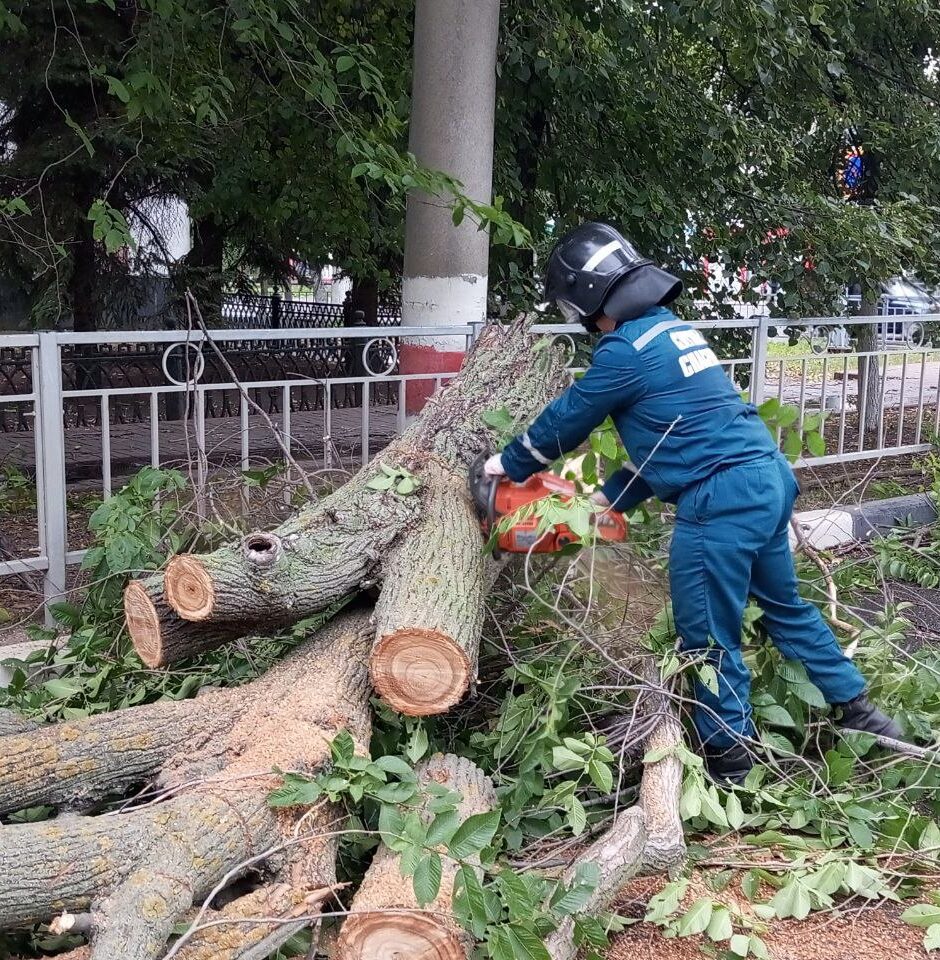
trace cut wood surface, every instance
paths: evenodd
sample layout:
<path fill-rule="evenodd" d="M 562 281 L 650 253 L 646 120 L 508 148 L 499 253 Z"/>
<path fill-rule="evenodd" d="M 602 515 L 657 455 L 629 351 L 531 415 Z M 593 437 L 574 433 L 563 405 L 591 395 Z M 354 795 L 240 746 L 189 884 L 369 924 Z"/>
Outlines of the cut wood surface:
<path fill-rule="evenodd" d="M 452 917 L 453 886 L 459 864 L 444 856 L 440 892 L 433 902 L 422 908 L 414 896 L 412 878 L 402 876 L 400 856 L 381 844 L 353 900 L 339 937 L 336 956 L 341 960 L 392 960 L 396 958 L 426 958 L 430 960 L 466 960 L 472 947 L 472 938 Z M 458 816 L 461 821 L 472 815 L 486 812 L 496 805 L 496 797 L 492 783 L 471 761 L 451 755 L 435 755 L 418 769 L 419 784 L 437 783 L 460 794 Z"/>
<path fill-rule="evenodd" d="M 218 624 L 199 629 L 177 615 L 168 605 L 164 593 L 164 574 L 155 574 L 145 579 L 130 582 L 124 593 L 124 609 L 128 630 L 138 654 L 146 665 L 152 668 L 163 666 L 217 647 L 245 635 L 246 630 L 227 624 Z"/>
<path fill-rule="evenodd" d="M 376 641 L 371 657 L 371 676 L 376 691 L 392 708 L 411 716 L 444 713 L 462 698 L 474 680 L 483 619 L 487 564 L 495 566 L 483 553 L 479 522 L 468 495 L 465 477 L 431 462 L 421 474 L 427 486 L 422 521 L 414 533 L 403 539 L 386 562 L 383 588 L 375 609 Z"/>
<path fill-rule="evenodd" d="M 522 425 L 531 419 L 567 382 L 562 351 L 538 349 L 525 322 L 506 327 L 486 326 L 457 376 L 429 402 L 417 420 L 347 483 L 271 532 L 250 534 L 239 544 L 204 554 L 182 555 L 171 560 L 165 572 L 165 595 L 158 580 L 149 579 L 141 586 L 129 587 L 128 625 L 136 647 L 150 664 L 167 664 L 257 628 L 297 621 L 370 584 L 382 583 L 376 622 L 376 656 L 373 674 L 394 707 L 421 715 L 456 703 L 475 678 L 487 569 L 480 554 L 483 542 L 466 492 L 468 468 L 479 453 L 495 447 L 499 439 L 483 418 L 489 412 L 504 409 Z M 411 472 L 420 483 L 409 493 L 369 487 L 384 474 L 380 465 Z"/>

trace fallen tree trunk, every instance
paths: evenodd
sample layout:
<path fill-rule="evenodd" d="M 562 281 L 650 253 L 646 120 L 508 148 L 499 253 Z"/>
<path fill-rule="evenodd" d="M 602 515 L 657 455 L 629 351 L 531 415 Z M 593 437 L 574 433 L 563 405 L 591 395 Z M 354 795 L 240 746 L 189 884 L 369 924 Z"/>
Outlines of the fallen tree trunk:
<path fill-rule="evenodd" d="M 372 673 L 378 690 L 396 709 L 417 715 L 442 711 L 460 699 L 474 680 L 488 572 L 481 556 L 482 538 L 466 492 L 468 468 L 479 452 L 496 446 L 497 437 L 484 420 L 485 413 L 504 407 L 521 425 L 531 419 L 564 383 L 563 358 L 558 351 L 536 350 L 526 324 L 486 327 L 458 375 L 430 402 L 415 423 L 345 485 L 272 532 L 251 534 L 239 545 L 204 555 L 184 555 L 172 559 L 165 572 L 165 606 L 155 582 L 145 587 L 151 606 L 142 605 L 140 587 L 133 588 L 135 601 L 128 613 L 145 606 L 145 613 L 128 622 L 137 649 L 155 650 L 153 635 L 159 635 L 159 664 L 225 642 L 228 631 L 245 633 L 255 625 L 295 621 L 321 610 L 340 598 L 379 581 L 383 586 L 376 612 L 376 636 Z M 382 470 L 382 464 L 402 478 L 412 474 L 419 482 L 401 487 Z M 180 627 L 180 620 L 201 628 L 190 632 Z"/>
<path fill-rule="evenodd" d="M 132 581 L 124 592 L 124 609 L 128 630 L 138 654 L 146 665 L 154 669 L 215 648 L 245 635 L 246 630 L 227 624 L 215 624 L 208 628 L 200 628 L 176 614 L 168 605 L 164 593 L 164 574 L 155 574 L 143 580 Z"/>
<path fill-rule="evenodd" d="M 609 905 L 626 881 L 639 870 L 643 862 L 647 839 L 642 808 L 632 806 L 618 817 L 611 828 L 593 844 L 566 870 L 561 879 L 562 885 L 571 886 L 576 880 L 578 867 L 583 863 L 593 863 L 597 866 L 599 879 L 581 913 L 590 916 L 602 913 Z M 555 931 L 546 938 L 545 945 L 552 960 L 573 960 L 579 951 L 574 939 L 575 917 L 566 917 Z"/>
<path fill-rule="evenodd" d="M 475 676 L 488 578 L 486 568 L 497 566 L 485 557 L 476 512 L 468 498 L 464 476 L 441 468 L 432 462 L 421 474 L 428 488 L 422 504 L 424 511 L 420 528 L 404 539 L 384 565 L 384 585 L 375 610 L 376 642 L 371 655 L 371 678 L 376 691 L 393 708 L 412 717 L 446 712 L 463 697 Z"/>
<path fill-rule="evenodd" d="M 0 708 L 0 737 L 25 732 L 36 729 L 39 725 L 32 721 L 12 711 L 6 709 Z"/>
<path fill-rule="evenodd" d="M 16 740 L 17 764 L 0 768 L 0 793 L 18 798 L 17 768 L 37 762 L 48 768 L 31 786 L 31 799 L 45 800 L 38 783 L 45 783 L 49 796 L 73 796 L 73 787 L 56 788 L 49 770 L 57 764 L 73 765 L 83 798 L 114 789 L 112 765 L 102 760 L 100 774 L 80 775 L 93 750 L 125 749 L 125 757 L 145 729 L 157 731 L 139 750 L 145 759 L 134 774 L 155 773 L 155 800 L 119 813 L 96 816 L 65 815 L 45 822 L 0 826 L 0 929 L 46 921 L 63 910 L 93 914 L 92 960 L 148 960 L 165 955 L 167 941 L 179 919 L 223 884 L 256 870 L 266 878 L 283 916 L 308 916 L 335 886 L 336 833 L 342 826 L 336 810 L 326 803 L 306 813 L 273 809 L 266 800 L 280 779 L 275 770 L 314 771 L 328 761 L 330 740 L 341 730 L 348 730 L 361 750 L 370 738 L 369 685 L 365 662 L 373 638 L 368 612 L 360 611 L 338 617 L 264 677 L 238 689 L 210 691 L 195 701 L 139 707 L 61 727 L 38 731 L 32 753 L 19 735 L 0 739 L 0 758 Z M 239 958 L 250 955 L 256 944 L 279 940 L 273 924 L 251 936 L 232 933 L 229 927 L 230 946 L 211 954 Z M 69 745 L 73 759 L 51 759 Z M 195 934 L 188 939 L 191 951 L 199 944 Z"/>
<path fill-rule="evenodd" d="M 339 960 L 378 960 L 391 957 L 433 957 L 437 960 L 466 960 L 473 945 L 472 937 L 453 918 L 452 904 L 454 883 L 459 864 L 445 856 L 443 862 L 440 892 L 433 902 L 422 908 L 414 895 L 412 878 L 402 876 L 400 855 L 381 845 L 353 900 L 338 941 L 336 955 Z M 417 770 L 420 784 L 437 783 L 459 794 L 458 819 L 462 821 L 472 815 L 488 811 L 496 805 L 496 798 L 492 783 L 471 761 L 451 755 L 435 755 Z M 430 820 L 425 804 L 423 818 Z"/>

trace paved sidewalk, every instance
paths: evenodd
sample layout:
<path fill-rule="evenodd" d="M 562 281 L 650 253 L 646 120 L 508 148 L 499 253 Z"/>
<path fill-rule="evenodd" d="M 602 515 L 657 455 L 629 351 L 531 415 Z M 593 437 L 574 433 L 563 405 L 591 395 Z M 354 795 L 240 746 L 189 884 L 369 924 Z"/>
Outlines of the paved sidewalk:
<path fill-rule="evenodd" d="M 321 465 L 325 462 L 325 447 L 329 446 L 334 459 L 346 466 L 361 460 L 362 408 L 343 408 L 330 410 L 329 443 L 325 442 L 327 431 L 324 410 L 293 412 L 290 417 L 291 451 L 298 461 Z M 113 477 L 126 475 L 151 462 L 151 426 L 149 422 L 128 424 L 112 424 L 110 428 L 110 461 Z M 69 482 L 100 480 L 102 476 L 102 440 L 100 427 L 70 427 L 65 433 L 66 475 Z M 241 426 L 239 417 L 206 419 L 206 449 L 210 466 L 238 466 L 241 461 Z M 160 465 L 183 466 L 195 457 L 195 431 L 191 421 L 160 421 L 159 426 Z M 0 464 L 12 465 L 31 473 L 35 466 L 34 436 L 32 432 L 0 433 Z M 253 464 L 283 460 L 283 455 L 270 429 L 261 416 L 249 416 L 249 450 Z M 385 446 L 397 432 L 397 407 L 385 405 L 369 407 L 369 455 Z M 281 415 L 273 415 L 270 420 L 280 428 Z"/>

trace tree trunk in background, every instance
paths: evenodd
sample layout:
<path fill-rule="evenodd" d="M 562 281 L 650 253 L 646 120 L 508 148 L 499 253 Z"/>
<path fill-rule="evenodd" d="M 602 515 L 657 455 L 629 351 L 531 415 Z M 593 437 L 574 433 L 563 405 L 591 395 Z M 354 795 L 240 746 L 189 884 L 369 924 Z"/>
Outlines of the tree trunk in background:
<path fill-rule="evenodd" d="M 224 240 L 224 229 L 213 216 L 192 221 L 192 247 L 185 261 L 183 273 L 184 283 L 188 285 L 199 302 L 204 319 L 209 327 L 217 326 L 221 316 Z"/>
<path fill-rule="evenodd" d="M 76 221 L 76 236 L 72 260 L 72 272 L 68 286 L 74 331 L 83 333 L 94 332 L 99 328 L 101 310 L 98 293 L 98 268 L 96 244 L 94 239 L 92 222 L 78 217 Z M 98 348 L 95 344 L 77 346 L 75 354 L 75 388 L 83 390 L 101 390 L 101 366 L 96 356 Z M 91 207 L 91 199 L 79 208 L 86 210 Z M 84 402 L 97 403 L 93 400 Z"/>
<path fill-rule="evenodd" d="M 876 433 L 883 414 L 882 406 L 881 357 L 859 357 L 858 390 L 859 429 L 867 436 Z M 878 349 L 877 325 L 873 324 L 857 326 L 857 348 L 859 353 L 872 352 Z M 878 311 L 877 303 L 863 298 L 860 308 L 860 316 L 875 316 Z M 860 422 L 864 409 L 864 423 Z"/>
<path fill-rule="evenodd" d="M 349 295 L 343 305 L 344 311 L 344 326 L 351 326 L 360 321 L 356 317 L 356 312 L 362 312 L 361 320 L 362 324 L 369 327 L 378 325 L 378 282 L 372 278 L 353 278 L 353 285 Z"/>

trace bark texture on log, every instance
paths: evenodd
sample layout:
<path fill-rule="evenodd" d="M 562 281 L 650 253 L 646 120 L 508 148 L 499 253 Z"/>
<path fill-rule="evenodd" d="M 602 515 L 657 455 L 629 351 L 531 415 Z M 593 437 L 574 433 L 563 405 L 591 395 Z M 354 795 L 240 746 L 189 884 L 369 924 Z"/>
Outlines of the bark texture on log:
<path fill-rule="evenodd" d="M 155 668 L 210 650 L 244 636 L 247 630 L 228 624 L 216 624 L 209 628 L 197 628 L 177 615 L 168 605 L 164 593 L 164 574 L 159 573 L 142 580 L 132 581 L 124 592 L 124 610 L 129 632 L 138 655 L 148 667 Z"/>
<path fill-rule="evenodd" d="M 340 616 L 265 676 L 240 689 L 212 691 L 192 703 L 170 705 L 201 713 L 204 728 L 216 735 L 180 741 L 160 766 L 159 781 L 169 799 L 118 814 L 93 817 L 65 815 L 46 822 L 0 827 L 0 927 L 14 927 L 43 921 L 65 910 L 78 913 L 91 907 L 95 918 L 94 960 L 148 959 L 163 955 L 167 933 L 190 904 L 201 902 L 224 876 L 243 872 L 250 857 L 289 886 L 298 905 L 318 891 L 335 886 L 336 812 L 327 805 L 307 814 L 270 808 L 266 797 L 281 780 L 273 769 L 315 771 L 329 760 L 329 744 L 338 731 L 347 729 L 361 747 L 369 741 L 370 723 L 366 661 L 373 636 L 367 611 Z M 153 708 L 140 708 L 108 718 L 116 721 Z M 86 721 L 85 734 L 94 730 L 94 721 Z M 21 753 L 20 763 L 29 763 L 29 752 Z M 40 743 L 36 756 L 49 749 Z"/>
<path fill-rule="evenodd" d="M 639 804 L 644 811 L 647 837 L 643 866 L 644 872 L 676 874 L 685 861 L 687 853 L 682 820 L 679 811 L 684 765 L 673 750 L 660 760 L 645 765 L 640 784 Z M 654 710 L 660 720 L 646 740 L 645 748 L 647 753 L 662 749 L 671 750 L 683 742 L 683 730 L 675 709 L 666 696 L 657 693 L 655 699 L 658 709 Z M 655 664 L 647 657 L 645 672 L 652 683 L 661 684 Z"/>
<path fill-rule="evenodd" d="M 561 878 L 564 885 L 569 886 L 575 881 L 577 868 L 581 863 L 594 862 L 599 870 L 599 881 L 582 912 L 586 915 L 594 915 L 604 911 L 627 880 L 637 872 L 643 861 L 646 839 L 643 810 L 632 806 L 618 817 L 609 831 L 604 834 L 567 869 Z M 567 917 L 544 942 L 552 960 L 574 960 L 578 952 L 574 939 L 574 917 Z"/>
<path fill-rule="evenodd" d="M 185 743 L 197 750 L 224 728 L 225 718 L 205 709 L 205 700 L 168 702 L 138 707 L 81 720 L 47 725 L 24 733 L 0 737 L 0 815 L 43 803 L 73 805 L 116 793 L 147 779 Z"/>
<path fill-rule="evenodd" d="M 38 724 L 12 711 L 6 709 L 0 708 L 0 737 L 27 732 L 39 728 Z"/>
<path fill-rule="evenodd" d="M 440 893 L 434 902 L 421 909 L 414 895 L 412 878 L 402 876 L 399 855 L 381 845 L 353 900 L 337 944 L 337 959 L 342 960 L 377 960 L 396 957 L 421 957 L 436 960 L 465 960 L 473 946 L 472 938 L 452 917 L 453 890 L 458 864 L 444 856 Z M 472 762 L 452 755 L 435 755 L 418 769 L 419 783 L 437 783 L 462 795 L 457 814 L 461 820 L 492 809 L 497 802 L 492 782 Z"/>
<path fill-rule="evenodd" d="M 202 922 L 201 929 L 177 952 L 175 960 L 265 960 L 294 934 L 310 924 L 309 917 L 317 914 L 325 903 L 333 894 L 330 888 L 301 893 L 289 883 L 275 882 L 261 887 L 232 901 L 220 910 L 208 911 Z"/>
<path fill-rule="evenodd" d="M 448 545 L 458 561 L 433 591 L 427 583 L 416 590 L 439 612 L 439 622 L 407 624 L 401 616 L 391 629 L 439 630 L 442 626 L 457 631 L 456 644 L 469 659 L 467 680 L 475 675 L 475 646 L 479 641 L 479 612 L 470 611 L 471 623 L 461 631 L 449 626 L 454 617 L 447 609 L 466 605 L 471 596 L 482 595 L 479 530 L 471 523 L 464 492 L 468 469 L 478 453 L 495 445 L 496 437 L 483 418 L 486 413 L 504 407 L 521 425 L 533 417 L 566 381 L 562 351 L 537 349 L 525 323 L 508 328 L 486 327 L 459 374 L 427 406 L 417 421 L 343 487 L 270 533 L 249 535 L 239 546 L 220 549 L 208 555 L 174 557 L 165 572 L 167 607 L 160 602 L 130 625 L 136 646 L 138 632 L 166 634 L 180 630 L 172 615 L 189 622 L 246 632 L 252 625 L 295 621 L 317 612 L 368 583 L 384 580 L 399 597 L 382 605 L 384 622 L 394 623 L 399 602 L 408 603 L 408 592 L 399 581 L 427 572 L 408 567 L 405 545 L 414 537 L 412 552 L 422 559 L 433 545 L 442 542 L 425 518 L 441 514 L 435 500 L 441 487 L 455 491 L 451 529 L 456 541 Z M 427 482 L 411 495 L 370 489 L 368 483 L 381 474 L 380 463 L 409 470 Z M 187 654 L 186 644 L 163 641 L 160 664 Z M 200 644 L 201 650 L 226 641 L 219 635 Z M 471 568 L 471 579 L 455 582 Z"/>
<path fill-rule="evenodd" d="M 370 660 L 371 679 L 378 694 L 393 708 L 412 717 L 444 713 L 463 697 L 476 677 L 477 654 L 482 630 L 487 565 L 495 566 L 483 553 L 479 522 L 467 492 L 466 477 L 432 462 L 421 473 L 426 486 L 420 527 L 402 541 L 384 565 L 384 585 L 375 609 L 376 641 Z"/>

